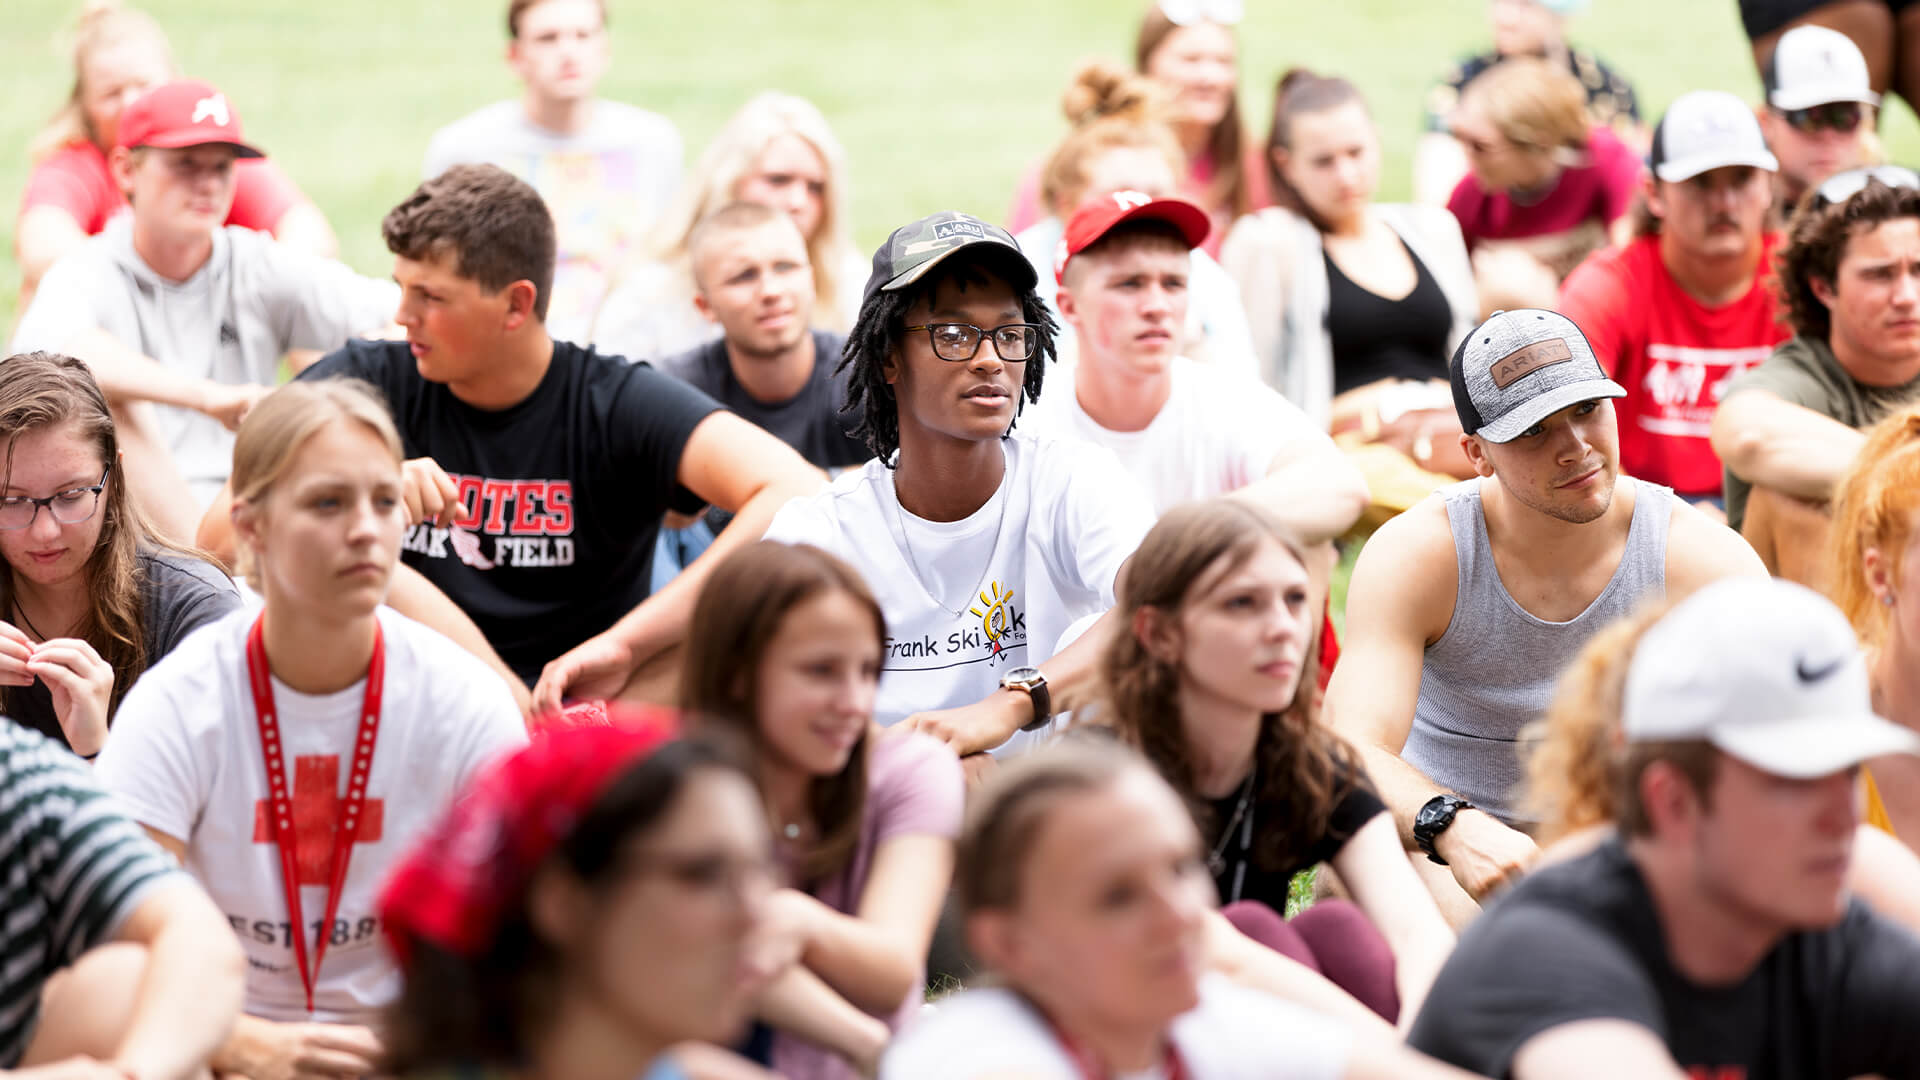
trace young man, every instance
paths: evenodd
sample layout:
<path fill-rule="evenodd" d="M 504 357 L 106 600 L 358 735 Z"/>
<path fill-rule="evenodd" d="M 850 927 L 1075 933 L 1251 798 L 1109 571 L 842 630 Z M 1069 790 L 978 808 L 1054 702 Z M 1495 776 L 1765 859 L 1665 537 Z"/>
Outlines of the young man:
<path fill-rule="evenodd" d="M 1874 127 L 1879 96 L 1871 90 L 1867 65 L 1858 47 L 1846 35 L 1823 26 L 1807 24 L 1784 33 L 1763 72 L 1766 100 L 1757 113 L 1768 146 L 1779 162 L 1769 229 L 1782 230 L 1804 194 L 1828 177 L 1865 163 L 1868 138 Z"/>
<path fill-rule="evenodd" d="M 1796 334 L 1760 365 L 1732 381 L 1713 421 L 1713 446 L 1724 462 L 1729 524 L 1746 533 L 1774 572 L 1810 584 L 1819 571 L 1826 531 L 1826 500 L 1864 442 L 1863 430 L 1920 395 L 1920 177 L 1906 169 L 1880 167 L 1839 174 L 1823 184 L 1782 250 L 1780 262 L 1788 318 Z"/>
<path fill-rule="evenodd" d="M 1867 670 L 1846 619 L 1820 596 L 1790 582 L 1720 582 L 1695 594 L 1648 631 L 1633 653 L 1620 712 L 1625 741 L 1610 763 L 1621 834 L 1584 857 L 1543 870 L 1517 888 L 1461 938 L 1410 1032 L 1411 1046 L 1479 1074 L 1523 1080 L 1920 1076 L 1920 940 L 1847 895 L 1846 881 L 1856 828 L 1856 766 L 1873 756 L 1920 751 L 1920 738 L 1873 715 Z"/>
<path fill-rule="evenodd" d="M 403 562 L 420 576 L 397 576 L 393 605 L 480 652 L 489 644 L 515 676 L 530 683 L 548 662 L 619 621 L 628 672 L 678 642 L 704 574 L 699 566 L 651 598 L 649 571 L 662 514 L 711 504 L 739 515 L 714 545 L 717 555 L 756 538 L 786 500 L 818 489 L 822 476 L 779 440 L 724 410 L 705 395 L 642 364 L 632 364 L 550 337 L 543 323 L 554 257 L 553 220 L 534 189 L 493 166 L 457 166 L 421 186 L 386 217 L 383 229 L 403 291 L 398 317 L 406 342 L 356 342 L 311 366 L 301 378 L 357 377 L 383 391 L 409 453 L 406 500 L 414 525 L 404 544 Z M 202 545 L 221 551 L 232 543 L 222 498 L 202 528 Z M 447 599 L 486 637 L 477 647 L 457 617 L 449 626 Z M 613 697 L 627 680 L 586 685 L 584 696 Z"/>
<path fill-rule="evenodd" d="M 8 913 L 6 964 L 0 970 L 0 1075 L 70 1077 L 76 1080 L 181 1080 L 198 1075 L 232 1028 L 242 1002 L 245 964 L 234 933 L 209 899 L 135 823 L 119 812 L 85 766 L 62 747 L 13 723 L 0 721 L 0 819 L 7 842 L 0 852 L 0 902 Z"/>
<path fill-rule="evenodd" d="M 1037 275 L 1006 231 L 964 214 L 943 211 L 895 230 L 876 253 L 859 317 L 845 354 L 863 437 L 877 457 L 822 493 L 784 506 L 767 531 L 767 539 L 816 544 L 860 565 L 887 618 L 889 635 L 875 714 L 881 724 L 905 722 L 944 739 L 961 755 L 989 750 L 1087 699 L 1105 628 L 1097 626 L 1055 653 L 1071 625 L 1111 608 L 1121 568 L 1151 524 L 1151 509 L 1111 455 L 1092 446 L 1012 432 L 1021 401 L 1038 397 L 1045 363 L 1053 354 L 1053 322 L 1034 289 Z"/>
<path fill-rule="evenodd" d="M 1537 853 L 1519 804 L 1520 732 L 1542 715 L 1561 671 L 1592 635 L 1652 597 L 1686 595 L 1713 578 L 1765 572 L 1741 538 L 1657 486 L 1619 475 L 1613 401 L 1625 392 L 1605 376 L 1580 328 L 1553 312 L 1523 309 L 1494 315 L 1464 339 L 1449 365 L 1464 452 L 1480 475 L 1443 491 L 1382 526 L 1363 550 L 1348 587 L 1346 640 L 1327 695 L 1328 720 L 1356 746 L 1443 912 L 1457 928 L 1477 914 L 1475 903 L 1525 870 Z"/>
<path fill-rule="evenodd" d="M 276 382 L 281 358 L 291 350 L 325 350 L 389 324 L 396 296 L 393 284 L 362 277 L 341 264 L 282 246 L 265 234 L 222 224 L 234 195 L 234 161 L 262 155 L 243 140 L 238 115 L 223 94 L 204 83 L 185 81 L 162 85 L 133 102 L 122 114 L 109 166 L 133 208 L 48 271 L 14 336 L 11 353 L 49 349 L 85 359 L 125 421 L 120 434 L 140 506 L 173 537 L 189 539 L 202 510 L 224 482 L 231 464 L 232 433 L 249 407 Z M 128 407 L 144 401 L 164 406 L 154 414 Z"/>
<path fill-rule="evenodd" d="M 1788 333 L 1777 323 L 1768 260 L 1777 238 L 1764 229 L 1777 162 L 1764 143 L 1752 111 L 1731 94 L 1701 90 L 1677 98 L 1656 129 L 1644 193 L 1649 214 L 1631 245 L 1595 253 L 1564 281 L 1558 308 L 1585 332 L 1602 364 L 1627 390 L 1620 406 L 1620 465 L 1631 476 L 1671 487 L 1688 501 L 1717 501 L 1721 487 L 1721 467 L 1708 440 L 1712 414 L 1729 379 L 1763 360 Z"/>
<path fill-rule="evenodd" d="M 507 7 L 508 64 L 524 87 L 520 100 L 491 104 L 435 132 L 426 154 L 424 178 L 431 179 L 456 163 L 497 164 L 536 187 L 551 208 L 558 233 L 558 253 L 548 328 L 559 339 L 585 343 L 612 276 L 621 268 L 679 185 L 683 153 L 679 132 L 667 118 L 626 104 L 596 98 L 595 90 L 611 61 L 604 0 L 511 0 Z"/>

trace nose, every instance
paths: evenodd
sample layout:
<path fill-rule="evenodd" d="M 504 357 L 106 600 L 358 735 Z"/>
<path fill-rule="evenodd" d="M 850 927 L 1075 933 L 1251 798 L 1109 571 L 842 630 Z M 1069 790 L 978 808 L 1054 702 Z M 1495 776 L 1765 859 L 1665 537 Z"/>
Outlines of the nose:
<path fill-rule="evenodd" d="M 1582 418 L 1571 418 L 1555 436 L 1556 461 L 1565 464 L 1573 464 L 1583 461 L 1591 455 L 1592 443 L 1587 424 Z"/>
<path fill-rule="evenodd" d="M 861 671 L 856 670 L 848 673 L 836 686 L 835 704 L 844 716 L 871 715 L 876 692 L 876 680 Z"/>
<path fill-rule="evenodd" d="M 1897 272 L 1891 302 L 1895 307 L 1905 310 L 1911 310 L 1920 300 L 1920 264 L 1902 268 Z"/>
<path fill-rule="evenodd" d="M 57 539 L 61 530 L 60 524 L 54 517 L 51 507 L 34 505 L 34 516 L 27 530 L 29 537 L 39 541 L 49 541 Z"/>
<path fill-rule="evenodd" d="M 1858 825 L 1857 770 L 1848 770 L 1823 779 L 1820 783 L 1822 788 L 1821 811 L 1817 820 L 1822 830 L 1832 835 L 1850 834 Z"/>

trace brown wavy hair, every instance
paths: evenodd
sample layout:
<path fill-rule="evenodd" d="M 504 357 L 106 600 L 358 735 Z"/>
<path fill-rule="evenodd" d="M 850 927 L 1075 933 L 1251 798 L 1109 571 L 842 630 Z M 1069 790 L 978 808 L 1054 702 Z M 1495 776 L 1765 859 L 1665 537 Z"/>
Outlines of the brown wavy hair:
<path fill-rule="evenodd" d="M 1225 208 L 1235 217 L 1251 212 L 1253 204 L 1244 161 L 1245 141 L 1237 90 L 1230 96 L 1227 109 L 1210 134 L 1207 146 L 1214 168 L 1207 208 L 1210 214 L 1217 208 Z M 1136 70 L 1145 73 L 1150 58 L 1178 27 L 1164 12 L 1156 1 L 1143 17 L 1136 40 L 1135 57 Z"/>
<path fill-rule="evenodd" d="M 135 507 L 117 462 L 117 435 L 107 401 L 86 364 L 72 356 L 47 352 L 29 352 L 0 360 L 0 437 L 6 444 L 3 484 L 9 482 L 19 436 L 70 422 L 78 427 L 81 436 L 93 442 L 107 466 L 106 486 L 100 497 L 101 532 L 85 568 L 89 611 L 74 634 L 87 642 L 114 671 L 114 683 L 109 704 L 110 716 L 125 692 L 148 666 L 143 629 L 145 613 L 141 591 L 147 575 L 140 559 L 141 550 L 158 548 L 199 555 L 161 538 Z M 0 617 L 13 611 L 16 603 L 11 567 L 0 575 Z M 18 688 L 0 688 L 0 707 L 9 706 Z"/>
<path fill-rule="evenodd" d="M 1276 160 L 1275 150 L 1293 151 L 1293 118 L 1303 114 L 1319 113 L 1354 103 L 1366 108 L 1364 99 L 1352 82 L 1337 76 L 1322 76 L 1300 66 L 1285 72 L 1276 83 L 1272 118 L 1265 161 L 1271 193 L 1275 205 L 1299 215 L 1322 232 L 1328 231 L 1331 225 L 1310 206 L 1283 174 Z"/>
<path fill-rule="evenodd" d="M 1211 805 L 1196 793 L 1192 762 L 1177 703 L 1179 668 L 1154 657 L 1131 628 L 1136 614 L 1145 607 L 1175 616 L 1202 578 L 1219 578 L 1214 568 L 1224 560 L 1227 574 L 1248 560 L 1265 541 L 1277 541 L 1304 566 L 1304 547 L 1288 529 L 1260 508 L 1236 499 L 1216 498 L 1175 508 L 1158 521 L 1131 559 L 1117 609 L 1122 625 L 1103 657 L 1102 676 L 1108 693 L 1106 722 L 1153 763 L 1188 804 L 1202 833 L 1216 826 Z M 1277 826 L 1261 830 L 1252 856 L 1256 867 L 1281 871 L 1326 834 L 1336 804 L 1366 774 L 1351 746 L 1317 720 L 1318 614 L 1314 612 L 1295 696 L 1284 710 L 1263 717 L 1255 748 L 1258 817 Z"/>
<path fill-rule="evenodd" d="M 1866 549 L 1876 547 L 1888 563 L 1889 580 L 1896 586 L 1906 570 L 1901 559 L 1911 536 L 1915 511 L 1920 509 L 1920 408 L 1917 404 L 1890 415 L 1869 430 L 1866 441 L 1835 490 L 1826 565 L 1840 569 L 1827 589 L 1835 603 L 1848 617 L 1857 635 L 1871 647 L 1884 643 L 1889 625 L 1888 611 L 1870 589 L 1863 569 Z"/>
<path fill-rule="evenodd" d="M 756 718 L 760 699 L 759 674 L 767 648 L 790 612 L 817 595 L 837 590 L 851 597 L 872 616 L 875 646 L 883 649 L 887 630 L 881 609 L 859 574 L 841 559 L 814 546 L 758 541 L 735 553 L 716 566 L 703 587 L 690 620 L 681 688 L 681 708 L 701 723 L 741 733 L 756 755 L 765 749 Z M 807 797 L 820 837 L 802 863 L 808 882 L 822 881 L 848 864 L 858 843 L 866 802 L 870 738 L 863 732 L 839 774 L 814 778 Z"/>
<path fill-rule="evenodd" d="M 1071 128 L 1049 157 L 1042 170 L 1040 191 L 1044 207 L 1064 222 L 1091 193 L 1087 192 L 1087 163 L 1106 150 L 1121 148 L 1149 149 L 1163 153 L 1176 179 L 1185 173 L 1185 160 L 1177 139 L 1164 120 L 1161 90 L 1151 80 L 1106 61 L 1092 60 L 1081 65 L 1061 99 L 1061 109 Z"/>
<path fill-rule="evenodd" d="M 1504 59 L 1473 79 L 1462 93 L 1463 98 L 1472 101 L 1503 138 L 1524 150 L 1554 155 L 1564 163 L 1577 162 L 1587 149 L 1591 126 L 1584 87 L 1565 67 L 1534 57 Z"/>
<path fill-rule="evenodd" d="M 1786 241 L 1774 256 L 1777 270 L 1775 289 L 1787 321 L 1799 335 L 1826 343 L 1831 331 L 1831 312 L 1812 290 L 1815 278 L 1835 286 L 1838 268 L 1850 240 L 1888 221 L 1911 217 L 1920 218 L 1920 189 L 1890 186 L 1877 179 L 1869 179 L 1863 189 L 1839 203 L 1815 208 L 1816 193 L 1808 193 L 1791 220 Z"/>

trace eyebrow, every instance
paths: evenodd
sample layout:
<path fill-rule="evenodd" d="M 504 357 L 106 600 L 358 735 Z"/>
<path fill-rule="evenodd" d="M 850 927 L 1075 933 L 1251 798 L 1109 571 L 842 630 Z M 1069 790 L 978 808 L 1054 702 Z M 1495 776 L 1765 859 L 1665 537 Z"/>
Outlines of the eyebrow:
<path fill-rule="evenodd" d="M 948 321 L 969 322 L 971 318 L 970 314 L 960 309 L 943 309 L 930 312 L 929 318 L 938 321 Z M 1003 325 L 1010 322 L 1019 322 L 1024 320 L 1024 311 L 1017 307 L 1010 307 L 1001 310 L 999 320 L 994 325 Z"/>
<path fill-rule="evenodd" d="M 52 494 L 59 494 L 64 492 L 93 486 L 100 481 L 100 477 L 78 477 L 58 484 Z M 28 488 L 8 481 L 4 489 L 7 493 L 15 493 L 28 494 Z"/>

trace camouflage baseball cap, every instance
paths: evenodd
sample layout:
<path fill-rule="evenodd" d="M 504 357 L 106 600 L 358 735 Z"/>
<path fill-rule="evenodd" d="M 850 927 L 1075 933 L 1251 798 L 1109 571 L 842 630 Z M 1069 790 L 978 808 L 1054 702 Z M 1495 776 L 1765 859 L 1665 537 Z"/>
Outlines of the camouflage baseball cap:
<path fill-rule="evenodd" d="M 871 273 L 863 292 L 863 303 L 882 290 L 898 290 L 919 281 L 935 266 L 954 254 L 971 247 L 984 246 L 998 254 L 1009 281 L 1020 293 L 1035 289 L 1039 276 L 1011 235 L 999 227 L 958 211 L 940 211 L 894 230 L 874 255 Z"/>
<path fill-rule="evenodd" d="M 1558 313 L 1537 308 L 1496 312 L 1467 335 L 1456 349 L 1449 366 L 1451 389 L 1463 431 L 1496 443 L 1507 443 L 1559 410 L 1584 401 L 1626 396 L 1625 389 L 1607 377 L 1584 334 L 1571 320 Z"/>

